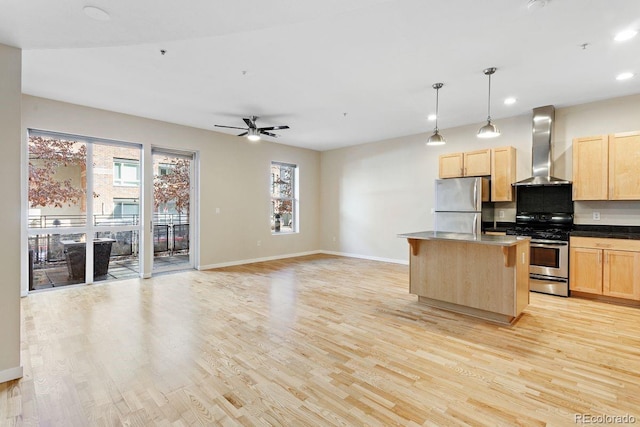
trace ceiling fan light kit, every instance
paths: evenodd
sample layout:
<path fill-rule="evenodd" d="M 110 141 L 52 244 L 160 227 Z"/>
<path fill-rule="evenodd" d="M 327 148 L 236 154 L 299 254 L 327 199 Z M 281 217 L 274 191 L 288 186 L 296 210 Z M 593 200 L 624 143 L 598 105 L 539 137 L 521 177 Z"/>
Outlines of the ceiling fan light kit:
<path fill-rule="evenodd" d="M 441 135 L 440 136 L 438 127 L 439 105 L 439 89 L 443 87 L 444 83 L 436 83 L 431 86 L 436 90 L 436 107 L 435 122 L 436 120 L 434 132 L 428 139 L 426 143 L 427 146 L 434 146 L 443 145 L 446 143 L 446 139 Z"/>
<path fill-rule="evenodd" d="M 257 129 L 250 128 L 248 131 L 247 138 L 249 140 L 253 142 L 258 141 L 261 139 Z"/>
<path fill-rule="evenodd" d="M 491 76 L 496 72 L 497 68 L 491 67 L 483 70 L 484 74 L 488 76 L 489 80 L 488 93 L 488 112 L 487 123 L 478 130 L 477 136 L 480 138 L 492 138 L 496 137 L 500 135 L 500 131 L 491 121 L 490 109 L 491 97 Z"/>

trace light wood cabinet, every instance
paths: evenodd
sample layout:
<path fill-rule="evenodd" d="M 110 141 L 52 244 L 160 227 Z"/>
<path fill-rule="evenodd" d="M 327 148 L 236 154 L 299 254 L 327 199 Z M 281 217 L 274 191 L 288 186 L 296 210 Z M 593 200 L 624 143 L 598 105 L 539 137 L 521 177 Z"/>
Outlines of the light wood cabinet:
<path fill-rule="evenodd" d="M 603 250 L 604 263 L 603 278 L 603 294 L 616 297 L 631 299 L 640 300 L 640 252 L 636 252 L 612 250 Z"/>
<path fill-rule="evenodd" d="M 609 200 L 640 200 L 640 132 L 631 132 L 629 133 L 614 134 L 609 136 Z"/>
<path fill-rule="evenodd" d="M 464 171 L 464 176 L 486 176 L 491 175 L 491 149 L 483 149 L 464 153 L 464 159 L 463 163 Z"/>
<path fill-rule="evenodd" d="M 491 149 L 482 149 L 469 152 L 445 154 L 439 156 L 439 178 L 469 177 L 478 176 L 487 176 L 491 175 Z"/>
<path fill-rule="evenodd" d="M 514 197 L 514 192 L 512 184 L 516 179 L 516 151 L 514 147 L 509 146 L 492 149 L 491 156 L 491 201 L 496 202 L 509 201 L 513 201 Z"/>
<path fill-rule="evenodd" d="M 640 132 L 629 132 L 609 135 L 579 138 L 573 139 L 573 200 L 640 200 L 640 140 Z"/>
<path fill-rule="evenodd" d="M 573 140 L 573 200 L 608 200 L 608 140 L 607 136 L 596 136 L 592 137 L 577 138 Z"/>
<path fill-rule="evenodd" d="M 602 294 L 602 249 L 575 247 L 572 239 L 570 250 L 570 290 L 598 294 Z"/>
<path fill-rule="evenodd" d="M 463 153 L 453 153 L 449 154 L 439 155 L 439 176 L 441 179 L 446 178 L 451 178 L 462 177 L 464 172 L 463 167 L 463 161 L 464 157 Z"/>
<path fill-rule="evenodd" d="M 640 300 L 640 241 L 636 240 L 608 239 L 580 237 L 571 237 L 570 244 L 570 290 L 628 299 Z"/>

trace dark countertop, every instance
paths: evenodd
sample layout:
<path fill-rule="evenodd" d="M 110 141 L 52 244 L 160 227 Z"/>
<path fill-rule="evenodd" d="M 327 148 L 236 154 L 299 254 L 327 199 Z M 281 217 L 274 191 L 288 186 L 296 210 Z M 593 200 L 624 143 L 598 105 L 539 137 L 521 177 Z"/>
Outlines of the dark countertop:
<path fill-rule="evenodd" d="M 604 238 L 627 239 L 640 240 L 640 226 L 623 226 L 601 225 L 584 225 L 574 224 L 574 228 L 571 232 L 570 235 L 574 237 L 585 237 Z"/>

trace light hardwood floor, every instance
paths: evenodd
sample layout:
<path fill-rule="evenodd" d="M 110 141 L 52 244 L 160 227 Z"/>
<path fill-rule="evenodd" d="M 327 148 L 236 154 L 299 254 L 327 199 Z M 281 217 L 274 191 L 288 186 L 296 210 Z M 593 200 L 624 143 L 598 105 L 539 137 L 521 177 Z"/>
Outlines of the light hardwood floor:
<path fill-rule="evenodd" d="M 0 385 L 0 425 L 85 426 L 142 425 L 311 425 L 506 425 L 574 425 L 575 414 L 621 416 L 629 414 L 640 424 L 640 309 L 586 300 L 531 294 L 531 304 L 514 326 L 503 326 L 423 306 L 408 291 L 408 266 L 319 255 L 201 272 L 191 272 L 38 293 L 22 299 L 22 359 L 26 375 L 21 380 Z"/>

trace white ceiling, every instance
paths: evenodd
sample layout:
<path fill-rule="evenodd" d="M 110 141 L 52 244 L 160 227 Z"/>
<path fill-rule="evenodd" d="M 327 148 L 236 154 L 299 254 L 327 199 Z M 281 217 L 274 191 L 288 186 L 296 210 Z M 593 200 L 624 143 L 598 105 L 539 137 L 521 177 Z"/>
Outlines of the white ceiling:
<path fill-rule="evenodd" d="M 292 129 L 279 131 L 279 143 L 323 150 L 432 131 L 435 123 L 427 121 L 427 115 L 436 111 L 433 83 L 441 82 L 439 128 L 482 123 L 487 115 L 487 78 L 481 70 L 493 66 L 499 69 L 492 78 L 492 118 L 499 127 L 501 118 L 530 113 L 531 108 L 551 104 L 559 107 L 640 92 L 640 36 L 621 44 L 612 39 L 617 31 L 630 27 L 640 29 L 640 0 L 550 0 L 544 9 L 528 10 L 526 0 L 196 0 L 181 2 L 163 0 L 0 0 L 0 43 L 23 48 L 23 93 L 201 128 L 218 130 L 213 124 L 243 126 L 242 117 L 260 116 L 259 126 L 288 124 Z M 82 10 L 87 4 L 105 9 L 112 17 L 107 23 L 88 18 Z M 614 79 L 621 71 L 635 71 L 637 77 L 623 82 Z M 507 96 L 515 96 L 519 102 L 508 107 L 502 103 Z"/>

